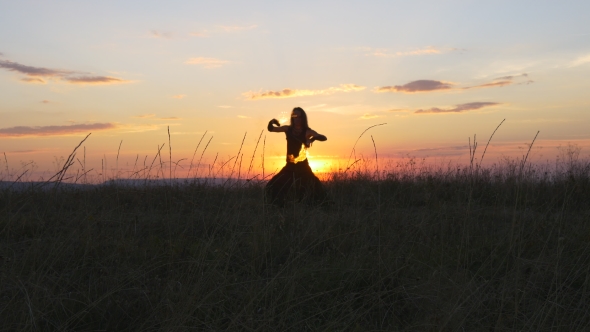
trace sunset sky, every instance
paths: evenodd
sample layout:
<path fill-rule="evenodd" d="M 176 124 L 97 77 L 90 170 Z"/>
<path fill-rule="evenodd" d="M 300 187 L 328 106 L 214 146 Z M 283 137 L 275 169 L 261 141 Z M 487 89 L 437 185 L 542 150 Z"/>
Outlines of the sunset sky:
<path fill-rule="evenodd" d="M 590 150 L 590 1 L 254 1 L 0 1 L 0 153 L 5 152 L 10 168 L 17 170 L 22 162 L 35 160 L 39 171 L 53 171 L 60 156 L 66 157 L 89 132 L 93 132 L 85 143 L 88 168 L 100 169 L 103 159 L 113 168 L 120 143 L 119 167 L 131 169 L 135 160 L 151 162 L 160 146 L 165 143 L 162 155 L 169 159 L 168 126 L 172 142 L 172 159 L 187 167 L 203 134 L 207 131 L 195 159 L 212 136 L 203 158 L 209 162 L 227 160 L 237 154 L 245 133 L 243 164 L 248 164 L 261 131 L 266 135 L 265 157 L 268 169 L 284 164 L 285 136 L 265 131 L 269 119 L 283 117 L 298 105 L 307 111 L 311 128 L 328 137 L 328 141 L 315 143 L 309 152 L 317 171 L 346 161 L 359 134 L 370 125 L 388 123 L 371 129 L 357 144 L 356 155 L 373 156 L 372 134 L 380 158 L 411 156 L 467 162 L 468 138 L 477 133 L 480 152 L 497 125 L 505 118 L 488 151 L 491 163 L 504 156 L 520 156 L 539 130 L 534 152 L 536 160 L 553 160 L 559 145 L 577 144 L 586 158 Z M 262 138 L 253 167 L 259 168 L 262 150 Z"/>

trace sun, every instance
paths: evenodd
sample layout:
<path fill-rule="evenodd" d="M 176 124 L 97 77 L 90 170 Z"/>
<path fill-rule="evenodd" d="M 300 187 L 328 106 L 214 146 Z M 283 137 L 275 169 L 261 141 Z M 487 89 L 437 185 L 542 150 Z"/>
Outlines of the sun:
<path fill-rule="evenodd" d="M 331 163 L 329 160 L 320 159 L 316 159 L 312 160 L 308 159 L 308 164 L 309 162 L 310 167 L 314 173 L 320 173 L 329 171 L 329 170 Z"/>

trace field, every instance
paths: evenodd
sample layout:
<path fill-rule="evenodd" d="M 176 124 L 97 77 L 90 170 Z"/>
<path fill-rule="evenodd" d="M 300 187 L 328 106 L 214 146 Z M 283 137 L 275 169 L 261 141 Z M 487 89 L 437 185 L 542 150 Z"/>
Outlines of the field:
<path fill-rule="evenodd" d="M 98 186 L 25 186 L 0 190 L 0 330 L 159 330 L 336 331 L 398 330 L 403 331 L 586 330 L 590 329 L 590 163 L 578 158 L 579 151 L 572 148 L 554 165 L 531 165 L 519 160 L 504 161 L 485 168 L 472 164 L 465 167 L 421 167 L 413 160 L 377 172 L 361 167 L 334 173 L 323 183 L 331 200 L 320 206 L 291 201 L 282 210 L 264 203 L 264 182 L 231 183 L 212 186 L 197 181 L 160 185 L 127 186 L 114 183 Z"/>

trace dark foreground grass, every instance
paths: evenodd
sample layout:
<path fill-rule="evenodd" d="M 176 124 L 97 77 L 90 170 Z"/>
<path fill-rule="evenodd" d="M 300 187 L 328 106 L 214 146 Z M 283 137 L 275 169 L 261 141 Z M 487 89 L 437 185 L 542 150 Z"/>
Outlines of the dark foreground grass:
<path fill-rule="evenodd" d="M 321 208 L 294 202 L 281 211 L 264 204 L 262 185 L 214 187 L 201 185 L 126 187 L 112 185 L 83 189 L 5 191 L 0 194 L 0 326 L 1 330 L 167 330 L 365 331 L 370 330 L 444 331 L 534 330 L 569 331 L 590 329 L 590 184 L 588 170 L 581 168 L 574 172 L 546 175 L 530 172 L 457 171 L 418 174 L 382 174 L 380 182 L 365 174 L 337 175 L 325 184 L 332 202 Z"/>

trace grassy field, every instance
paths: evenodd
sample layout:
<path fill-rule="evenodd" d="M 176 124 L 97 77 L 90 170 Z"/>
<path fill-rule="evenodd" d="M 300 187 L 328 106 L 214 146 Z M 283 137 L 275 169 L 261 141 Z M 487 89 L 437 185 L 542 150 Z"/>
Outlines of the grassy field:
<path fill-rule="evenodd" d="M 376 174 L 360 168 L 333 174 L 324 184 L 332 202 L 314 207 L 302 202 L 291 202 L 282 210 L 265 204 L 262 182 L 211 187 L 203 184 L 127 186 L 112 185 L 0 191 L 0 330 L 164 330 L 333 331 L 338 330 L 473 331 L 508 330 L 565 331 L 590 329 L 590 165 L 577 160 L 564 160 L 548 169 L 507 161 L 487 168 L 459 167 L 418 169 L 412 162 Z"/>

